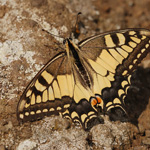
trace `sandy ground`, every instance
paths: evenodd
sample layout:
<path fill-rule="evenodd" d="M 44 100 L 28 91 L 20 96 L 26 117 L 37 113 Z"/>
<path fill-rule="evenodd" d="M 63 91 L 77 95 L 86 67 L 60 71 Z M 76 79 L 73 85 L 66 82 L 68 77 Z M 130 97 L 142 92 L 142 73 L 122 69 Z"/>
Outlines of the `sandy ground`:
<path fill-rule="evenodd" d="M 25 88 L 30 81 L 41 68 L 49 59 L 60 51 L 57 43 L 62 42 L 60 39 L 55 36 L 49 35 L 41 30 L 45 29 L 56 35 L 60 35 L 64 37 L 68 37 L 72 28 L 75 24 L 77 12 L 82 12 L 80 18 L 82 26 L 80 40 L 92 35 L 106 31 L 127 28 L 138 28 L 138 27 L 150 29 L 150 0 L 118 0 L 114 1 L 110 0 L 57 0 L 59 1 L 51 0 L 0 0 L 0 150 L 81 150 L 99 150 L 103 149 L 110 150 L 124 149 L 141 150 L 147 150 L 150 146 L 150 104 L 148 100 L 146 102 L 140 101 L 140 105 L 144 104 L 144 107 L 137 116 L 139 129 L 130 123 L 113 122 L 109 121 L 108 117 L 105 117 L 105 123 L 95 126 L 88 132 L 86 132 L 80 127 L 73 125 L 68 129 L 66 129 L 66 121 L 59 117 L 48 117 L 42 120 L 31 123 L 29 122 L 19 126 L 16 116 L 16 110 L 17 104 L 22 93 Z M 150 67 L 150 56 L 148 55 L 146 59 L 141 64 L 146 68 Z M 150 81 L 148 77 L 150 70 L 143 70 L 148 81 Z M 148 91 L 150 94 L 150 86 L 145 84 L 144 91 Z M 143 99 L 144 95 L 139 98 Z"/>

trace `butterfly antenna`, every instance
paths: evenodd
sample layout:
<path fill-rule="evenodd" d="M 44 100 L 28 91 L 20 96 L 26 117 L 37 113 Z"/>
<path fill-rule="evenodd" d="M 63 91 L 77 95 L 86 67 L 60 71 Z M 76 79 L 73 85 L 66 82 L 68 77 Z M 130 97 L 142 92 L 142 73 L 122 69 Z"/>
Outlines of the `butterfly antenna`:
<path fill-rule="evenodd" d="M 48 31 L 44 29 L 41 30 L 51 35 L 52 36 L 56 37 L 61 38 L 64 40 L 64 37 L 59 36 L 49 32 L 50 31 Z"/>

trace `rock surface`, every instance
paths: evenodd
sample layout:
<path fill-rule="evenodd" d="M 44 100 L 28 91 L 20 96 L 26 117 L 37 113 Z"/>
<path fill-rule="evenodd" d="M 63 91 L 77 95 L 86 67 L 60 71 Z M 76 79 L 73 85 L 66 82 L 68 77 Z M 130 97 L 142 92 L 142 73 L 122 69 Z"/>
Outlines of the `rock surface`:
<path fill-rule="evenodd" d="M 106 116 L 104 124 L 96 125 L 88 132 L 86 132 L 79 127 L 72 125 L 70 129 L 66 129 L 66 121 L 60 117 L 48 117 L 39 121 L 31 123 L 29 122 L 19 126 L 16 116 L 16 112 L 17 104 L 22 93 L 25 88 L 30 81 L 40 69 L 49 59 L 60 51 L 58 43 L 63 42 L 60 38 L 43 32 L 42 29 L 47 29 L 50 33 L 64 37 L 68 37 L 72 28 L 75 24 L 77 12 L 82 12 L 80 18 L 82 26 L 80 40 L 97 33 L 124 28 L 150 28 L 150 0 L 145 0 L 141 1 L 137 0 L 119 0 L 113 1 L 105 0 L 86 0 L 86 2 L 82 0 L 60 0 L 56 1 L 50 0 L 28 0 L 24 1 L 16 0 L 0 0 L 0 149 L 5 150 L 44 150 L 76 150 L 83 149 L 81 150 L 119 149 L 129 149 L 136 150 L 140 149 L 147 150 L 150 146 L 150 103 L 148 103 L 144 111 L 139 115 L 138 122 L 139 129 L 130 123 L 110 122 Z M 141 63 L 145 67 L 150 67 L 150 55 Z"/>

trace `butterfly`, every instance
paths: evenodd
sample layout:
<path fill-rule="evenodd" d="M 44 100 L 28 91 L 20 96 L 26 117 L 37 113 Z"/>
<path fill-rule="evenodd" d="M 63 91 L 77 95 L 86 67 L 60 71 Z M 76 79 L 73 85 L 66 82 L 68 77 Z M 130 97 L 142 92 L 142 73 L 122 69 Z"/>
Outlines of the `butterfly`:
<path fill-rule="evenodd" d="M 134 28 L 132 29 L 127 29 L 108 32 L 89 37 L 76 44 L 75 44 L 71 38 L 68 38 L 64 40 L 65 49 L 60 52 L 51 59 L 48 62 L 39 72 L 28 85 L 21 97 L 17 107 L 17 117 L 20 122 L 33 121 L 41 119 L 45 116 L 57 115 L 61 114 L 64 118 L 68 118 L 75 122 L 79 122 L 85 130 L 90 128 L 90 123 L 103 114 L 107 114 L 107 112 L 113 112 L 114 109 L 118 109 L 126 114 L 126 109 L 125 100 L 130 84 L 131 74 L 144 57 L 150 52 L 150 30 Z"/>

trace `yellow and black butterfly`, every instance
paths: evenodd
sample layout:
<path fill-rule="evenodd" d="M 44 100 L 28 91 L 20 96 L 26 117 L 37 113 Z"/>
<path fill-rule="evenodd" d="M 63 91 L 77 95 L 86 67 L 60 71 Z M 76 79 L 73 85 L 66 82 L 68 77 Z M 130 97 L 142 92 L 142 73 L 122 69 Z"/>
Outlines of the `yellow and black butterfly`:
<path fill-rule="evenodd" d="M 119 108 L 124 112 L 126 112 L 125 99 L 128 89 L 130 86 L 130 80 L 131 74 L 137 66 L 150 50 L 150 30 L 144 29 L 124 29 L 126 30 L 121 30 L 104 33 L 87 38 L 77 44 L 74 43 L 72 39 L 68 38 L 64 40 L 65 50 L 63 50 L 51 59 L 39 72 L 30 83 L 21 97 L 17 109 L 17 117 L 20 122 L 39 120 L 45 116 L 56 115 L 62 114 L 61 115 L 66 118 L 70 118 L 73 122 L 77 122 L 81 123 L 84 129 L 88 129 L 91 121 L 99 117 L 100 114 L 105 114 L 115 108 Z"/>

